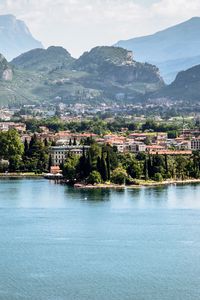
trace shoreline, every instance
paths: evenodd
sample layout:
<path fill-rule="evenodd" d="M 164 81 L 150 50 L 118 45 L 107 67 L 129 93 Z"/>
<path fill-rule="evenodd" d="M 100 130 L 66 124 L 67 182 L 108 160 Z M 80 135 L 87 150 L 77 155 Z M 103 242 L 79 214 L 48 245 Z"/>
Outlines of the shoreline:
<path fill-rule="evenodd" d="M 168 180 L 160 182 L 152 181 L 138 181 L 138 184 L 126 185 L 121 185 L 109 183 L 107 184 L 98 184 L 94 185 L 88 184 L 89 185 L 78 183 L 77 183 L 71 186 L 75 188 L 76 189 L 138 189 L 148 187 L 158 187 L 172 185 L 179 185 L 196 184 L 200 184 L 200 179 L 188 179 L 184 180 Z M 0 180 L 3 179 L 45 179 L 44 174 L 26 173 L 10 173 L 4 174 L 6 173 L 0 173 Z M 67 183 L 62 182 L 62 183 L 67 185 Z M 45 180 L 51 180 L 49 179 L 45 178 L 47 179 Z M 59 184 L 59 180 L 57 180 L 58 182 Z M 55 179 L 52 180 L 55 181 Z"/>
<path fill-rule="evenodd" d="M 195 183 L 200 184 L 200 179 L 189 179 L 185 180 L 170 180 L 159 182 L 140 182 L 139 184 L 127 185 L 108 184 L 87 185 L 81 184 L 76 184 L 75 183 L 74 188 L 79 189 L 139 189 L 145 187 L 158 187 L 172 185 L 184 185 L 191 184 Z"/>
<path fill-rule="evenodd" d="M 13 179 L 17 178 L 15 179 L 31 178 L 43 178 L 43 174 L 27 173 L 0 173 L 0 179 Z"/>

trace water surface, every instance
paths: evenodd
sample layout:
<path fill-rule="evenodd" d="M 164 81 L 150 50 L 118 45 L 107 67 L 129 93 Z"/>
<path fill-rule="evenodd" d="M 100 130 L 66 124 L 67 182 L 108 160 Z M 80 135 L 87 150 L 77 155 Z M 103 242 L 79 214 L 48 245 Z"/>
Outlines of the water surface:
<path fill-rule="evenodd" d="M 26 299 L 49 300 L 53 299 L 80 300 L 172 300 L 200 300 L 200 185 L 173 186 L 156 188 L 145 188 L 134 190 L 77 190 L 42 180 L 0 180 L 0 299 L 5 300 Z"/>

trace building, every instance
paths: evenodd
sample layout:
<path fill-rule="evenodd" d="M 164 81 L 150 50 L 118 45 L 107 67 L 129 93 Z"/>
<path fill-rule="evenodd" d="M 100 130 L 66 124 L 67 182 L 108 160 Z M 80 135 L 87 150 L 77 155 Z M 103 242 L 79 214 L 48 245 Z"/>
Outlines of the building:
<path fill-rule="evenodd" d="M 195 151 L 199 151 L 200 149 L 200 136 L 197 138 L 193 138 L 191 141 L 191 150 Z"/>
<path fill-rule="evenodd" d="M 59 166 L 51 166 L 50 171 L 50 173 L 54 175 L 62 173 L 61 172 L 61 170 Z"/>
<path fill-rule="evenodd" d="M 135 153 L 141 152 L 145 152 L 146 151 L 146 147 L 147 147 L 144 143 L 136 142 L 135 143 L 129 144 L 129 148 L 130 152 Z"/>
<path fill-rule="evenodd" d="M 166 155 L 171 156 L 169 155 L 174 156 L 181 155 L 188 156 L 192 155 L 192 151 L 190 150 L 163 150 L 153 151 L 153 150 L 149 152 L 149 154 L 154 155 Z"/>
<path fill-rule="evenodd" d="M 88 146 L 53 146 L 55 147 L 51 147 L 49 152 L 51 156 L 52 161 L 52 165 L 55 166 L 59 166 L 63 163 L 64 163 L 69 153 L 72 154 L 80 156 L 83 154 L 83 150 L 84 148 L 87 152 L 90 147 Z"/>
<path fill-rule="evenodd" d="M 146 146 L 146 151 L 149 152 L 153 152 L 165 150 L 167 149 L 163 146 L 159 145 L 150 145 Z"/>
<path fill-rule="evenodd" d="M 7 122 L 0 122 L 0 131 L 7 131 L 11 129 L 15 129 L 20 133 L 26 132 L 26 125 L 23 123 Z"/>

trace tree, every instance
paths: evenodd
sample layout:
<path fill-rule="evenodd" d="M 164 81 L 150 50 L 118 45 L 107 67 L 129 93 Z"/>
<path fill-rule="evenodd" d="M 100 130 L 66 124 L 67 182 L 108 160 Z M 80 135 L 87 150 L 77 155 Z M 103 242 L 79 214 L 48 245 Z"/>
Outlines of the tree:
<path fill-rule="evenodd" d="M 24 146 L 17 131 L 15 129 L 11 129 L 6 132 L 4 132 L 0 133 L 0 157 L 4 159 L 9 161 L 9 169 L 10 171 L 14 171 L 19 170 L 21 162 L 22 162 L 22 157 L 24 150 Z"/>
<path fill-rule="evenodd" d="M 153 120 L 149 119 L 151 120 L 147 120 L 145 124 L 142 125 L 142 131 L 151 130 L 156 131 L 157 127 L 157 123 Z"/>
<path fill-rule="evenodd" d="M 74 136 L 73 145 L 74 146 L 78 145 L 77 144 L 76 138 Z"/>
<path fill-rule="evenodd" d="M 126 178 L 127 180 L 128 175 L 126 171 L 126 170 L 121 167 L 116 168 L 112 173 L 111 180 L 111 181 L 116 184 L 121 184 L 119 185 L 125 184 Z"/>
<path fill-rule="evenodd" d="M 107 175 L 107 180 L 110 180 L 110 153 L 111 152 L 107 151 L 106 159 L 106 163 Z"/>
<path fill-rule="evenodd" d="M 97 184 L 101 183 L 101 176 L 99 172 L 97 171 L 92 171 L 89 176 L 88 181 L 88 183 L 93 184 Z"/>
<path fill-rule="evenodd" d="M 26 127 L 27 131 L 36 132 L 39 130 L 39 125 L 37 120 L 35 119 L 30 119 L 32 120 L 27 120 L 26 123 Z"/>
<path fill-rule="evenodd" d="M 146 157 L 145 156 L 144 167 L 144 175 L 146 182 L 149 178 L 148 166 L 148 162 Z"/>
<path fill-rule="evenodd" d="M 92 152 L 88 151 L 86 160 L 85 169 L 85 175 L 87 178 L 92 171 L 93 166 L 92 161 L 91 153 Z"/>
<path fill-rule="evenodd" d="M 158 182 L 164 181 L 163 180 L 163 178 L 161 174 L 160 173 L 156 173 L 154 176 L 154 180 Z"/>
<path fill-rule="evenodd" d="M 180 155 L 176 159 L 176 174 L 177 178 L 184 180 L 187 176 L 187 172 L 188 158 Z"/>
<path fill-rule="evenodd" d="M 24 156 L 27 157 L 28 155 L 29 149 L 29 145 L 27 140 L 25 137 L 24 146 Z"/>
<path fill-rule="evenodd" d="M 166 164 L 165 157 L 162 155 L 155 154 L 157 155 L 153 155 L 152 160 L 152 177 L 154 177 L 156 173 L 160 173 L 163 177 L 166 176 L 166 169 L 165 171 Z"/>
<path fill-rule="evenodd" d="M 107 181 L 108 177 L 107 169 L 105 160 L 104 155 L 102 152 L 101 161 L 101 172 L 100 172 L 102 179 L 104 182 Z"/>
<path fill-rule="evenodd" d="M 142 171 L 140 163 L 135 159 L 132 159 L 130 162 L 130 163 L 127 168 L 127 172 L 129 176 L 130 175 L 133 179 L 140 179 L 141 175 L 142 175 Z"/>
<path fill-rule="evenodd" d="M 53 163 L 52 162 L 52 157 L 50 153 L 49 157 L 48 168 L 49 172 L 51 168 Z"/>
<path fill-rule="evenodd" d="M 96 168 L 99 173 L 101 174 L 101 159 L 99 155 L 97 159 L 97 164 Z"/>
<path fill-rule="evenodd" d="M 79 160 L 79 162 L 77 166 L 77 178 L 78 176 L 81 180 L 86 178 L 88 174 L 87 173 L 87 169 L 86 171 L 87 165 L 87 160 L 84 146 L 83 148 L 83 152 L 82 155 Z"/>
<path fill-rule="evenodd" d="M 151 145 L 151 141 L 150 137 L 146 137 L 144 141 L 145 144 L 147 145 Z"/>
<path fill-rule="evenodd" d="M 49 165 L 49 161 L 48 148 L 43 142 L 38 139 L 36 134 L 34 134 L 31 139 L 29 144 L 28 151 L 25 157 L 24 158 L 24 164 L 27 170 L 36 172 L 40 172 L 45 171 L 48 169 Z"/>
<path fill-rule="evenodd" d="M 70 181 L 72 181 L 76 180 L 77 172 L 76 172 L 79 161 L 79 158 L 75 155 L 73 155 L 67 158 L 65 163 L 64 164 L 63 172 L 63 176 Z"/>

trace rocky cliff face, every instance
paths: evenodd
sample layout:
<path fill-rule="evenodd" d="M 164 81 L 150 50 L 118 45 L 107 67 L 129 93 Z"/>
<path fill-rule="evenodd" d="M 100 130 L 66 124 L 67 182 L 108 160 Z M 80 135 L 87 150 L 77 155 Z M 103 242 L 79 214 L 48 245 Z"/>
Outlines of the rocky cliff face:
<path fill-rule="evenodd" d="M 28 28 L 24 22 L 20 20 L 18 20 L 12 15 L 0 15 L 0 53 L 2 53 L 6 58 L 9 61 L 20 54 L 35 48 L 43 48 L 42 44 L 33 37 Z"/>
<path fill-rule="evenodd" d="M 7 61 L 4 57 L 4 56 L 0 54 L 0 80 L 7 81 L 11 81 L 13 77 L 13 73 L 12 69 L 9 65 Z"/>
<path fill-rule="evenodd" d="M 141 63 L 134 61 L 132 52 L 119 47 L 97 47 L 88 52 L 84 53 L 74 64 L 75 68 L 78 70 L 89 72 L 95 75 L 100 79 L 104 80 L 108 80 L 117 82 L 121 84 L 129 84 L 139 82 L 164 84 L 164 83 L 159 73 L 159 69 L 152 65 L 145 63 Z"/>

